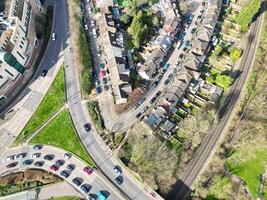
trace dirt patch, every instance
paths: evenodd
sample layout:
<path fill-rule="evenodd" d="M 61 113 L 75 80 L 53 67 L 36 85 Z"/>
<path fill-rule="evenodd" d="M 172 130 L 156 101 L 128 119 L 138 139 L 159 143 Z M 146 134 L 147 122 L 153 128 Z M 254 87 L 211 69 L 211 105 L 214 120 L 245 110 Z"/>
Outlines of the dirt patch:
<path fill-rule="evenodd" d="M 32 170 L 27 170 L 23 172 L 19 172 L 14 174 L 7 175 L 0 178 L 0 185 L 6 185 L 21 184 L 27 182 L 32 182 L 37 181 L 43 184 L 49 184 L 57 182 L 61 180 L 59 178 L 44 171 L 31 169 Z"/>

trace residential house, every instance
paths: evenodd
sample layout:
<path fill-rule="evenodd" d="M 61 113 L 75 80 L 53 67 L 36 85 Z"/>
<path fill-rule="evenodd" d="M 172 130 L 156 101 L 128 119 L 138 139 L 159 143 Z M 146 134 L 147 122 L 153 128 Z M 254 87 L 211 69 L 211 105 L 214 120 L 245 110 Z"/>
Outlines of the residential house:
<path fill-rule="evenodd" d="M 153 130 L 154 130 L 159 127 L 159 125 L 165 121 L 167 116 L 167 114 L 166 110 L 162 107 L 159 106 L 157 107 L 151 111 L 149 115 L 144 117 L 143 121 Z"/>
<path fill-rule="evenodd" d="M 112 15 L 110 14 L 100 14 L 98 21 L 99 27 L 99 31 L 103 46 L 105 59 L 109 73 L 109 77 L 110 75 L 112 89 L 116 104 L 126 103 L 128 94 L 132 91 L 131 85 L 129 83 L 130 70 L 126 66 L 126 53 L 124 53 L 123 43 L 123 39 L 122 35 L 116 30 Z"/>

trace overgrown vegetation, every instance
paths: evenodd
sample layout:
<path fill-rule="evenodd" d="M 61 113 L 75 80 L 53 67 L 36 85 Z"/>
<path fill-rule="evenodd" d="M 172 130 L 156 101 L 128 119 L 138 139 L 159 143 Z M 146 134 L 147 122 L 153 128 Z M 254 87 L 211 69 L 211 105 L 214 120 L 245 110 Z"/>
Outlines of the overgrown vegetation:
<path fill-rule="evenodd" d="M 148 127 L 141 123 L 139 123 L 131 130 L 129 135 L 128 142 L 122 146 L 124 147 L 120 151 L 120 157 L 124 163 L 134 171 L 138 173 L 142 178 L 150 187 L 154 189 L 159 189 L 162 193 L 167 192 L 170 188 L 171 183 L 175 181 L 174 177 L 178 162 L 178 157 L 175 151 L 168 149 L 165 144 L 164 144 L 155 137 L 149 129 Z"/>
<path fill-rule="evenodd" d="M 125 13 L 121 16 L 121 20 L 126 28 L 127 27 L 128 27 L 127 32 L 131 35 L 132 39 L 131 43 L 135 46 L 134 47 L 138 49 L 144 44 L 148 41 L 149 37 L 155 33 L 154 29 L 158 28 L 160 24 L 159 23 L 159 18 L 151 12 L 153 11 L 144 5 L 149 4 L 153 4 L 158 1 L 153 0 L 141 1 L 135 0 L 131 0 L 133 1 L 125 1 L 121 4 L 124 4 L 126 8 L 127 8 Z"/>
<path fill-rule="evenodd" d="M 253 19 L 253 18 L 257 12 L 258 12 L 260 8 L 261 2 L 260 0 L 250 0 L 248 1 L 247 1 L 246 5 L 242 8 L 241 12 L 237 15 L 236 15 L 235 19 L 236 23 L 240 25 L 242 30 L 245 31 L 247 31 L 249 26 Z"/>
<path fill-rule="evenodd" d="M 211 109 L 207 107 L 203 107 L 202 110 L 196 113 L 195 116 L 189 116 L 185 119 L 180 122 L 179 125 L 179 129 L 176 134 L 177 138 L 182 141 L 183 145 L 184 145 L 188 148 L 193 149 L 197 147 L 201 142 L 204 137 L 208 132 L 212 130 L 212 127 L 216 125 L 217 124 L 218 118 L 217 114 L 214 109 Z"/>
<path fill-rule="evenodd" d="M 243 187 L 242 183 L 237 189 L 239 189 L 238 195 L 235 199 L 256 199 L 256 197 L 265 197 L 265 192 L 264 187 L 260 194 L 261 175 L 265 173 L 267 169 L 267 118 L 266 114 L 267 110 L 267 77 L 266 68 L 267 60 L 266 56 L 267 52 L 267 23 L 265 23 L 264 23 L 254 65 L 247 84 L 244 97 L 242 98 L 241 103 L 234 118 L 233 124 L 230 127 L 226 140 L 216 154 L 209 166 L 208 170 L 205 174 L 209 176 L 205 176 L 199 189 L 196 190 L 200 193 L 204 190 L 210 189 L 208 184 L 204 184 L 209 182 L 211 176 L 221 174 L 235 175 L 245 182 Z M 228 199 L 227 195 L 221 197 L 221 199 Z M 250 191 L 245 193 L 244 187 Z M 232 184 L 233 188 L 237 185 Z M 266 22 L 267 16 L 265 16 L 265 22 Z"/>
<path fill-rule="evenodd" d="M 41 103 L 34 114 L 30 120 L 23 129 L 19 136 L 17 137 L 16 142 L 16 143 L 20 143 L 25 141 L 28 138 L 46 121 L 61 108 L 64 104 L 66 99 L 65 98 L 65 93 L 64 74 L 64 70 L 62 66 L 61 68 L 57 75 L 55 79 Z"/>
<path fill-rule="evenodd" d="M 88 110 L 91 117 L 91 118 L 96 126 L 96 127 L 100 129 L 104 129 L 105 128 L 103 119 L 102 118 L 98 102 L 96 101 L 92 101 L 88 103 Z"/>
<path fill-rule="evenodd" d="M 41 132 L 30 141 L 33 144 L 44 144 L 53 145 L 57 147 L 62 148 L 73 153 L 82 159 L 90 165 L 93 166 L 94 164 L 92 160 L 82 145 L 77 135 L 74 127 L 72 123 L 71 118 L 68 111 L 63 111 L 45 127 L 41 131 Z"/>
<path fill-rule="evenodd" d="M 93 67 L 91 55 L 89 49 L 89 44 L 87 39 L 86 32 L 83 27 L 80 17 L 76 17 L 76 20 L 79 25 L 79 35 L 78 40 L 79 50 L 79 54 L 81 63 L 82 71 L 80 74 L 81 78 L 81 85 L 82 89 L 85 94 L 89 94 L 90 93 L 93 86 L 93 76 L 92 78 Z"/>
<path fill-rule="evenodd" d="M 32 169 L 29 170 L 26 170 L 22 172 L 15 173 L 4 176 L 0 178 L 0 196 L 4 196 L 28 190 L 45 185 L 55 183 L 61 180 L 57 177 L 52 175 L 44 171 Z"/>
<path fill-rule="evenodd" d="M 232 187 L 231 182 L 228 177 L 225 177 L 216 175 L 213 179 L 211 186 L 209 189 L 209 191 L 205 200 L 227 199 L 231 199 Z"/>

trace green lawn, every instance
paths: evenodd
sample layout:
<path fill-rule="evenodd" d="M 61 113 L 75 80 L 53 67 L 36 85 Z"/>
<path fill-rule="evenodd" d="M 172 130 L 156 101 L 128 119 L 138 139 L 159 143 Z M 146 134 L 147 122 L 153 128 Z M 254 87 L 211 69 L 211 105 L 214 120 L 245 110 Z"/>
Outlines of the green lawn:
<path fill-rule="evenodd" d="M 24 141 L 39 127 L 64 105 L 66 99 L 65 98 L 65 92 L 64 75 L 64 71 L 63 66 L 60 70 L 51 86 L 46 95 L 37 109 L 35 113 L 19 135 L 16 140 L 16 143 L 20 143 Z"/>
<path fill-rule="evenodd" d="M 30 141 L 33 144 L 44 144 L 53 145 L 71 152 L 74 154 L 78 156 L 85 161 L 90 165 L 94 165 L 94 164 L 92 160 L 89 156 L 86 151 L 81 144 L 79 139 L 77 135 L 72 122 L 68 111 L 63 111 L 36 136 Z"/>
<path fill-rule="evenodd" d="M 73 196 L 62 196 L 64 197 L 59 197 L 51 198 L 48 200 L 80 200 L 81 198 Z"/>
<path fill-rule="evenodd" d="M 267 146 L 258 144 L 257 145 L 253 145 L 244 147 L 240 149 L 239 149 L 227 160 L 226 165 L 229 170 L 234 174 L 238 176 L 243 180 L 245 181 L 253 197 L 256 197 L 257 195 L 260 184 L 260 175 L 265 171 L 267 163 Z"/>
<path fill-rule="evenodd" d="M 209 189 L 209 191 L 207 195 L 206 200 L 222 200 L 231 199 L 232 187 L 232 185 L 230 179 L 227 177 L 223 177 L 218 175 L 216 176 L 215 176 L 213 181 Z"/>

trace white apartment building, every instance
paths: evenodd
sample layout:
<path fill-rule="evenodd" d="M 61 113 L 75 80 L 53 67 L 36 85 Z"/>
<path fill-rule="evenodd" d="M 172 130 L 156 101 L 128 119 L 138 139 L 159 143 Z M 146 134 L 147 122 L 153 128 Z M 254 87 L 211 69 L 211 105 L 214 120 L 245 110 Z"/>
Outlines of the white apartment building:
<path fill-rule="evenodd" d="M 31 8 L 30 4 L 28 0 L 13 0 L 11 1 L 7 1 L 5 11 L 4 13 L 0 13 L 0 101 L 5 98 L 5 93 L 13 87 L 18 79 L 22 76 L 25 70 L 23 66 L 27 64 L 29 57 L 29 53 L 27 54 L 29 43 L 27 38 L 31 15 Z"/>

